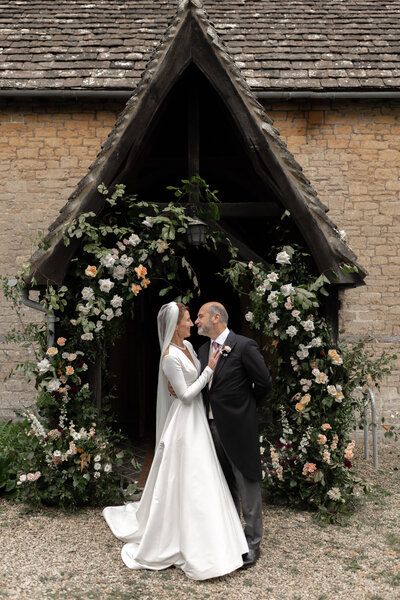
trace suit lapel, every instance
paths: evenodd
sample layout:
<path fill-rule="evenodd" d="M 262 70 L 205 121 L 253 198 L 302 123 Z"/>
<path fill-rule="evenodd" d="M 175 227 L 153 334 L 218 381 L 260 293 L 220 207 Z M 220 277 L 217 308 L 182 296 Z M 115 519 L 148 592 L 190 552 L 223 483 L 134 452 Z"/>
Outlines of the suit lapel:
<path fill-rule="evenodd" d="M 224 356 L 221 354 L 219 358 L 213 375 L 213 379 L 211 387 L 214 383 L 216 379 L 224 368 L 227 363 L 229 359 L 230 354 Z M 237 340 L 236 335 L 231 330 L 224 344 L 225 346 L 229 346 L 233 350 Z"/>
<path fill-rule="evenodd" d="M 200 347 L 198 351 L 199 358 L 201 366 L 201 370 L 204 370 L 208 363 L 208 361 L 209 343 L 206 342 L 206 343 L 201 346 Z"/>

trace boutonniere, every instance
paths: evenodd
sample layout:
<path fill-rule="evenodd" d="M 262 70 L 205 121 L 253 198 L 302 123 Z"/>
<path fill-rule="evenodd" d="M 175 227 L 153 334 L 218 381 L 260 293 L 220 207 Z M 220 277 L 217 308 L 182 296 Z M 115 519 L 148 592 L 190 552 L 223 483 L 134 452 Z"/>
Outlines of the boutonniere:
<path fill-rule="evenodd" d="M 221 350 L 221 354 L 223 357 L 227 357 L 231 351 L 232 350 L 230 346 L 224 345 L 223 346 Z"/>

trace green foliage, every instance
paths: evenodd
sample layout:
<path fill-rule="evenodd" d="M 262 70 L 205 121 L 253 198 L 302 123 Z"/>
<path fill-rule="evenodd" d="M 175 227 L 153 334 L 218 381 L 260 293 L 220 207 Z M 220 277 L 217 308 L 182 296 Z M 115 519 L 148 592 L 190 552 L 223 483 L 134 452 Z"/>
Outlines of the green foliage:
<path fill-rule="evenodd" d="M 318 510 L 318 518 L 333 521 L 338 520 L 349 511 L 357 489 L 367 489 L 364 483 L 355 476 L 352 463 L 354 442 L 349 437 L 365 407 L 364 386 L 378 383 L 390 370 L 390 363 L 395 357 L 386 354 L 372 357 L 366 349 L 371 338 L 362 340 L 352 346 L 334 340 L 330 329 L 322 313 L 322 296 L 327 294 L 328 279 L 323 275 L 313 276 L 309 254 L 297 246 L 286 246 L 280 249 L 273 248 L 272 265 L 269 270 L 258 264 L 233 261 L 225 275 L 240 293 L 248 289 L 250 278 L 249 310 L 246 317 L 252 327 L 266 335 L 274 382 L 270 402 L 279 421 L 279 430 L 264 431 L 260 441 L 264 464 L 264 487 L 271 496 L 281 496 L 294 505 L 301 503 Z"/>
<path fill-rule="evenodd" d="M 17 476 L 18 466 L 21 460 L 21 456 L 31 452 L 31 446 L 30 441 L 27 437 L 22 423 L 9 421 L 0 421 L 0 495 L 7 497 L 15 497 L 17 493 Z"/>
<path fill-rule="evenodd" d="M 59 316 L 58 335 L 51 347 L 47 347 L 47 331 L 43 324 L 23 325 L 20 296 L 24 289 L 24 277 L 29 271 L 29 265 L 25 264 L 15 285 L 10 287 L 4 278 L 3 287 L 18 315 L 20 327 L 12 329 L 6 341 L 31 346 L 33 359 L 16 366 L 34 383 L 37 390 L 35 409 L 25 415 L 23 434 L 19 429 L 14 441 L 24 440 L 25 446 L 16 457 L 8 451 L 0 465 L 4 489 L 37 507 L 40 503 L 55 504 L 67 508 L 89 504 L 102 504 L 109 500 L 115 502 L 122 493 L 119 476 L 114 472 L 124 458 L 118 447 L 124 442 L 112 427 L 112 417 L 104 409 L 100 415 L 94 406 L 86 372 L 92 362 L 105 359 L 105 352 L 120 335 L 124 318 L 132 318 L 135 298 L 156 281 L 161 298 L 169 295 L 188 304 L 198 290 L 196 274 L 185 257 L 186 242 L 184 236 L 192 219 L 181 205 L 170 204 L 160 211 L 157 205 L 138 201 L 137 196 L 126 196 L 124 186 L 117 186 L 111 194 L 103 184 L 98 192 L 106 197 L 106 205 L 99 216 L 91 212 L 80 215 L 65 227 L 63 242 L 68 246 L 72 239 L 79 239 L 80 249 L 72 260 L 65 284 L 58 286 L 49 284 L 41 294 L 40 303 L 46 313 Z M 174 188 L 175 194 L 182 198 L 189 194 L 189 188 L 194 185 L 208 205 L 215 203 L 217 197 L 197 175 L 191 182 L 184 180 L 182 191 Z M 215 237 L 210 234 L 206 244 L 216 244 Z M 45 247 L 42 233 L 38 240 L 39 247 Z"/>

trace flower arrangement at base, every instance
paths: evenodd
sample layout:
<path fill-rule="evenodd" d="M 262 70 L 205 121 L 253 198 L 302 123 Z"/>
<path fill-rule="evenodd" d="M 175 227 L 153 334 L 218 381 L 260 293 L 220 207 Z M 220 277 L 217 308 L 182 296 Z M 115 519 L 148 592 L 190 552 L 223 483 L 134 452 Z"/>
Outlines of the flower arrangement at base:
<path fill-rule="evenodd" d="M 120 475 L 113 470 L 121 465 L 124 453 L 115 447 L 115 435 L 112 442 L 97 431 L 95 422 L 88 430 L 81 427 L 78 431 L 73 422 L 65 423 L 65 407 L 61 407 L 59 421 L 52 423 L 52 429 L 45 428 L 41 420 L 32 412 L 26 412 L 25 417 L 26 434 L 31 440 L 30 452 L 18 458 L 17 489 L 19 499 L 28 502 L 35 507 L 41 504 L 56 505 L 66 509 L 87 505 L 101 505 L 109 501 L 122 500 L 124 496 Z"/>
<path fill-rule="evenodd" d="M 352 502 L 362 489 L 366 492 L 367 486 L 357 477 L 353 468 L 354 444 L 351 434 L 366 406 L 361 388 L 369 381 L 379 382 L 384 375 L 390 372 L 388 365 L 393 357 L 383 353 L 381 357 L 371 357 L 365 348 L 366 341 L 361 341 L 351 347 L 334 340 L 331 330 L 322 314 L 322 296 L 329 295 L 325 287 L 330 282 L 324 275 L 312 276 L 307 253 L 300 247 L 287 246 L 275 250 L 274 261 L 269 270 L 259 264 L 233 261 L 225 275 L 239 291 L 245 294 L 250 278 L 249 309 L 245 317 L 250 326 L 263 333 L 271 360 L 270 366 L 273 373 L 273 390 L 268 402 L 273 408 L 276 422 L 269 431 L 264 431 L 260 439 L 260 449 L 263 466 L 263 486 L 267 495 L 271 497 L 282 496 L 292 505 L 302 504 L 318 510 L 318 517 L 333 521 L 349 510 Z"/>

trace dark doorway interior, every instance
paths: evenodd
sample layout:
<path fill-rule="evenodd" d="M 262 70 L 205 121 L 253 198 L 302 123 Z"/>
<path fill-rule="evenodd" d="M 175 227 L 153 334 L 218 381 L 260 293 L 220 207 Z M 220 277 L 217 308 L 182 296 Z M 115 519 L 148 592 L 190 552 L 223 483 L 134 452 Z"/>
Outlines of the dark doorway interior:
<path fill-rule="evenodd" d="M 133 320 L 126 321 L 124 332 L 111 349 L 108 363 L 109 373 L 109 391 L 113 396 L 112 402 L 118 423 L 124 433 L 134 440 L 153 437 L 155 430 L 155 414 L 159 359 L 160 355 L 157 328 L 157 314 L 161 305 L 172 300 L 174 296 L 158 297 L 159 286 L 154 282 L 135 302 L 135 312 Z M 229 283 L 225 282 L 218 274 L 224 267 L 224 256 L 211 253 L 203 248 L 187 248 L 186 258 L 194 268 L 199 281 L 201 292 L 200 296 L 194 299 L 189 307 L 193 323 L 201 305 L 213 299 L 222 302 L 226 307 L 230 316 L 229 326 L 238 333 L 242 333 L 243 321 L 240 300 Z M 196 327 L 193 327 L 190 340 L 196 350 L 207 339 L 196 334 Z"/>

